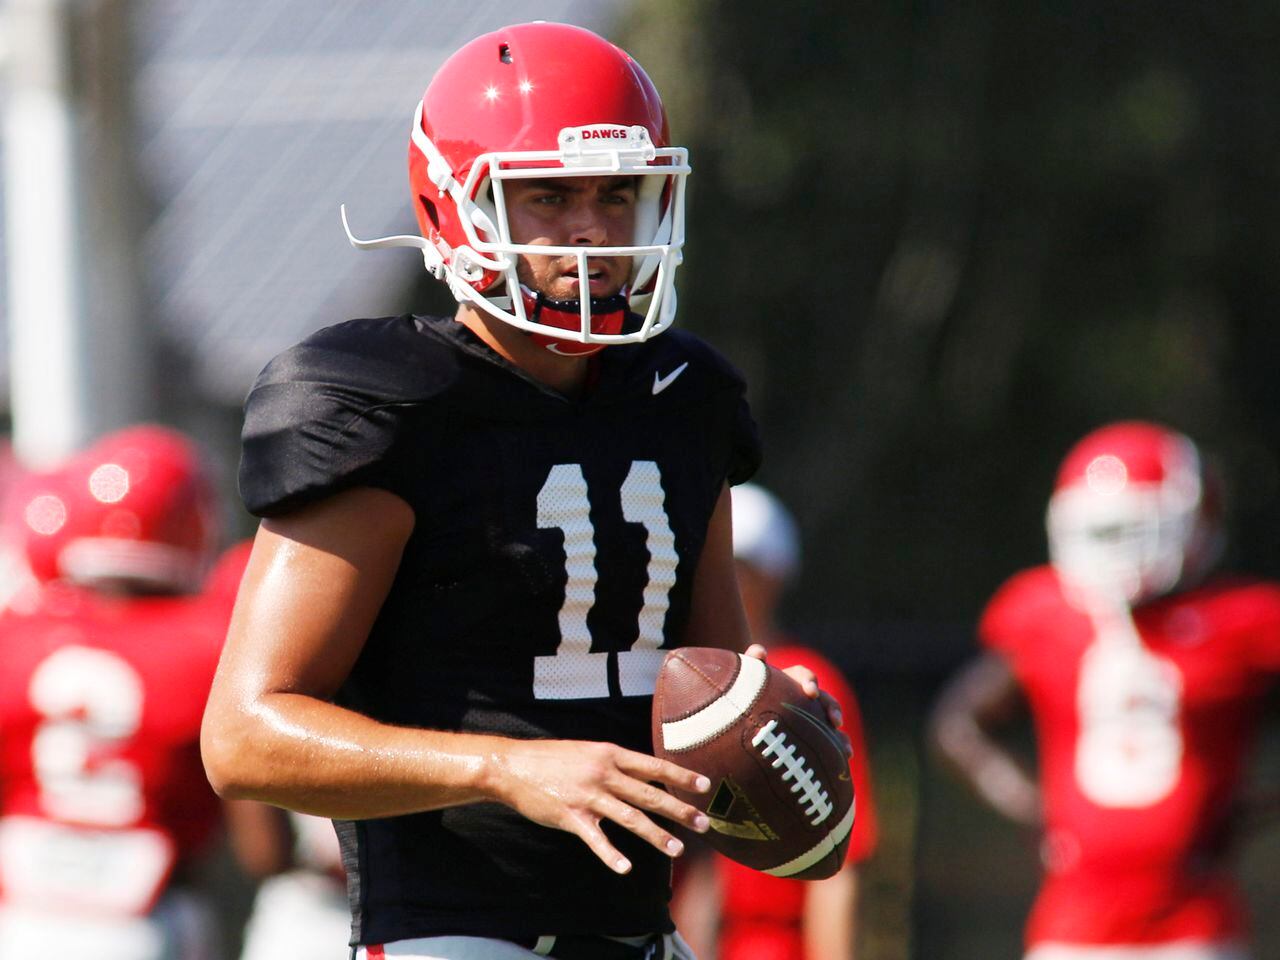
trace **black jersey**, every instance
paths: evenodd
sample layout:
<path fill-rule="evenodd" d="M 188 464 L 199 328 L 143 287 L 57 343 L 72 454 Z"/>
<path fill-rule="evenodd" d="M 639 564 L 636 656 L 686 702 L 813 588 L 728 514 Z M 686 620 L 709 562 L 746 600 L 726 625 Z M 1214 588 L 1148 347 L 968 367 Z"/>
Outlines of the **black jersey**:
<path fill-rule="evenodd" d="M 269 364 L 248 396 L 240 477 L 241 493 L 250 512 L 270 517 L 352 486 L 384 487 L 411 505 L 416 522 L 390 593 L 338 700 L 344 705 L 390 724 L 525 737 L 601 740 L 649 753 L 651 695 L 663 649 L 679 645 L 689 616 L 693 577 L 711 514 L 724 483 L 745 481 L 758 465 L 759 445 L 739 375 L 716 352 L 691 334 L 675 330 L 641 344 L 609 347 L 597 356 L 594 384 L 580 399 L 566 399 L 511 365 L 454 319 L 407 317 L 349 322 L 322 330 Z M 575 835 L 534 824 L 502 804 L 485 803 L 411 815 L 338 824 L 352 897 L 354 943 L 379 943 L 443 933 L 517 937 L 578 933 L 626 935 L 669 929 L 669 859 L 629 832 L 604 824 L 611 839 L 634 864 L 628 876 L 613 874 Z"/>

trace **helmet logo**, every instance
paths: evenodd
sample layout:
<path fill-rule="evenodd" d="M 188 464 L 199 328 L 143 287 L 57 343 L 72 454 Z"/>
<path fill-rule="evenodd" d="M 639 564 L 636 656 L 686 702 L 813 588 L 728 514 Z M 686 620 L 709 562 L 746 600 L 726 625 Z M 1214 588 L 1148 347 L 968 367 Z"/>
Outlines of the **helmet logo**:
<path fill-rule="evenodd" d="M 52 494 L 43 494 L 34 498 L 24 509 L 24 518 L 29 527 L 36 533 L 42 536 L 50 536 L 62 528 L 67 519 L 67 509 L 63 500 Z"/>
<path fill-rule="evenodd" d="M 1101 495 L 1111 495 L 1119 493 L 1128 483 L 1128 473 L 1127 468 L 1121 459 L 1111 454 L 1104 454 L 1091 461 L 1086 469 L 1085 479 L 1090 490 Z"/>
<path fill-rule="evenodd" d="M 641 125 L 593 124 L 588 126 L 562 128 L 558 136 L 558 143 L 565 165 L 584 164 L 598 164 L 605 158 L 612 161 L 610 165 L 617 168 L 623 165 L 647 164 L 655 159 L 656 151 L 647 128 Z"/>
<path fill-rule="evenodd" d="M 95 499 L 102 503 L 117 503 L 126 496 L 130 487 L 129 473 L 120 465 L 112 463 L 105 463 L 94 469 L 88 480 L 89 491 Z"/>

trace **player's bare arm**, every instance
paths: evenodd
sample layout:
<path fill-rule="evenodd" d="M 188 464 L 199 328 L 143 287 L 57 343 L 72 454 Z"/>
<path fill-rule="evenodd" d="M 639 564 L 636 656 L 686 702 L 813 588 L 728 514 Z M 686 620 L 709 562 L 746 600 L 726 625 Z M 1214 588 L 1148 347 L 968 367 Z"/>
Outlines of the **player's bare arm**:
<path fill-rule="evenodd" d="M 847 863 L 834 876 L 807 884 L 805 888 L 804 923 L 805 956 L 811 960 L 855 960 L 859 883 L 858 867 Z"/>
<path fill-rule="evenodd" d="M 683 851 L 679 841 L 649 817 L 653 813 L 703 831 L 707 821 L 693 808 L 651 785 L 651 781 L 698 791 L 708 788 L 704 778 L 659 759 L 602 743 L 511 740 L 503 737 L 410 729 L 383 724 L 329 702 L 358 655 L 389 588 L 413 524 L 412 510 L 394 495 L 375 489 L 356 489 L 262 525 L 248 567 L 206 713 L 201 743 L 210 780 L 223 796 L 259 800 L 314 814 L 341 819 L 391 816 L 484 800 L 501 801 L 538 823 L 576 833 L 612 868 L 624 873 L 630 866 L 599 829 L 600 819 L 612 819 L 670 855 Z"/>
<path fill-rule="evenodd" d="M 223 800 L 223 808 L 229 846 L 237 864 L 250 880 L 258 882 L 287 870 L 293 865 L 292 838 L 284 811 L 274 806 L 247 800 Z"/>
<path fill-rule="evenodd" d="M 721 490 L 709 522 L 702 552 L 695 572 L 690 616 L 685 635 L 685 645 L 715 647 L 747 653 L 751 640 L 733 565 L 732 542 L 732 511 L 730 489 L 727 483 Z"/>
<path fill-rule="evenodd" d="M 993 736 L 993 731 L 1011 722 L 1023 707 L 1023 699 L 1016 681 L 1003 659 L 986 653 L 967 665 L 945 688 L 934 709 L 930 724 L 930 739 L 935 750 L 988 804 L 1010 819 L 1029 826 L 1039 826 L 1041 819 L 1039 788 L 1019 763 Z"/>

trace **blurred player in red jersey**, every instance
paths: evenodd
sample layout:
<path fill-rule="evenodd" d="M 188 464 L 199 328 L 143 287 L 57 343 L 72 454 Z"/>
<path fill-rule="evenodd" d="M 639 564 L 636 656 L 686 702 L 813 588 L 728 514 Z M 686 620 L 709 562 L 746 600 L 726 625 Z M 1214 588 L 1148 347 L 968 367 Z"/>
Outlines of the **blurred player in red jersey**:
<path fill-rule="evenodd" d="M 1280 584 L 1211 575 L 1223 538 L 1219 494 L 1189 438 L 1160 426 L 1130 421 L 1101 428 L 1078 442 L 1062 464 L 1047 515 L 1051 564 L 1016 574 L 994 595 L 979 624 L 979 637 L 989 651 L 961 672 L 939 698 L 932 729 L 937 748 L 986 801 L 1010 818 L 1042 830 L 1045 877 L 1026 930 L 1027 960 L 1242 960 L 1248 956 L 1245 913 L 1228 862 L 1241 779 L 1257 724 L 1260 700 L 1280 666 Z M 1024 703 L 1029 705 L 1038 737 L 1039 781 L 1032 779 L 992 735 Z"/>
<path fill-rule="evenodd" d="M 0 957 L 53 957 L 59 960 L 203 960 L 215 956 L 209 907 L 183 888 L 187 872 L 218 826 L 219 805 L 203 774 L 198 747 L 199 723 L 231 611 L 227 597 L 198 594 L 215 537 L 214 499 L 196 451 L 184 437 L 162 428 L 142 425 L 109 435 L 54 473 L 26 478 L 16 502 L 17 533 L 36 585 L 17 594 L 0 615 L 0 872 Z"/>
<path fill-rule="evenodd" d="M 847 960 L 855 955 L 858 899 L 858 864 L 873 852 L 877 837 L 877 824 L 859 710 L 853 693 L 840 671 L 817 652 L 797 644 L 778 628 L 775 617 L 781 594 L 799 570 L 799 538 L 793 518 L 774 495 L 749 482 L 732 489 L 733 551 L 738 581 L 753 640 L 769 648 L 769 663 L 783 668 L 800 664 L 814 672 L 822 689 L 831 693 L 839 703 L 854 750 L 850 765 L 855 787 L 857 813 L 845 867 L 832 878 L 817 882 L 783 879 L 761 873 L 712 853 L 691 863 L 678 884 L 675 903 L 676 922 L 703 960 Z"/>
<path fill-rule="evenodd" d="M 30 580 L 21 540 L 16 534 L 17 527 L 16 518 L 9 516 L 15 500 L 15 491 L 29 473 L 15 455 L 8 438 L 0 438 L 0 512 L 0 549 L 0 609 L 4 608 L 12 597 L 23 589 Z"/>

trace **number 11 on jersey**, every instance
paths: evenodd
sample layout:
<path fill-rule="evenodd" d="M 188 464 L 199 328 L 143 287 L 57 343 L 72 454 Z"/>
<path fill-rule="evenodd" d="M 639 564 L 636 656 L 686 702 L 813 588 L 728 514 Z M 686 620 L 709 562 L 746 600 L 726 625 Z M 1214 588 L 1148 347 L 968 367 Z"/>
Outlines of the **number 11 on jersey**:
<path fill-rule="evenodd" d="M 564 536 L 566 575 L 565 596 L 559 614 L 560 643 L 554 655 L 534 658 L 534 696 L 538 699 L 579 699 L 609 696 L 608 652 L 591 652 L 592 641 L 587 620 L 594 601 L 597 581 L 595 531 L 591 522 L 587 483 L 579 464 L 557 464 L 551 470 L 537 497 L 537 522 L 539 529 L 560 529 Z M 678 562 L 674 535 L 669 523 L 659 468 L 654 461 L 637 461 L 632 464 L 619 492 L 624 520 L 645 526 L 649 558 L 637 639 L 629 650 L 618 652 L 619 685 L 623 696 L 651 695 L 662 656 L 663 630 Z"/>

